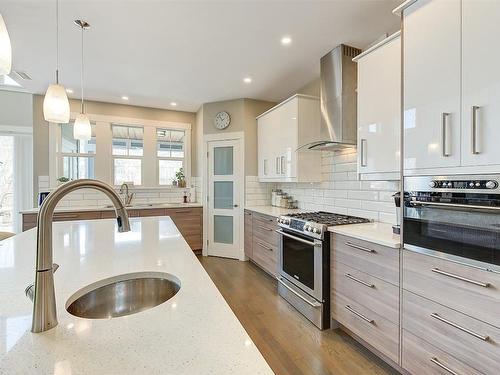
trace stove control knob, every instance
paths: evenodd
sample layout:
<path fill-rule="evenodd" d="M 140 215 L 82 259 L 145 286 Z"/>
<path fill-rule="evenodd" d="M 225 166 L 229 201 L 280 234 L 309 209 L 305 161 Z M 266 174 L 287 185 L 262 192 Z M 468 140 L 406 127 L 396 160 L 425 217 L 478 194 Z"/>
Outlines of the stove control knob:
<path fill-rule="evenodd" d="M 487 189 L 494 189 L 498 187 L 498 182 L 494 181 L 487 181 L 485 186 L 486 186 Z"/>
<path fill-rule="evenodd" d="M 448 182 L 447 185 L 447 187 L 451 188 L 453 186 L 452 182 Z"/>
<path fill-rule="evenodd" d="M 437 181 L 430 181 L 429 183 L 429 187 L 433 188 L 437 188 L 439 185 Z"/>
<path fill-rule="evenodd" d="M 478 188 L 481 186 L 480 182 L 476 182 L 475 185 L 475 187 L 479 187 Z"/>
<path fill-rule="evenodd" d="M 314 228 L 313 231 L 314 233 L 319 234 L 320 233 L 320 229 L 318 228 Z"/>
<path fill-rule="evenodd" d="M 470 182 L 469 185 L 469 187 L 473 188 L 474 187 L 474 183 L 472 182 Z"/>

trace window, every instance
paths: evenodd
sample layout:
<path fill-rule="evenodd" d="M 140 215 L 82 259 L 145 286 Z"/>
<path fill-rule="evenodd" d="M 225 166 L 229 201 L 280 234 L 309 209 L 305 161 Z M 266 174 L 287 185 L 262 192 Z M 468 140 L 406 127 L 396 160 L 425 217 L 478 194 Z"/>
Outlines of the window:
<path fill-rule="evenodd" d="M 65 177 L 71 180 L 83 178 L 94 178 L 94 167 L 96 148 L 95 125 L 91 125 L 92 131 L 90 140 L 86 141 L 77 140 L 73 138 L 73 123 L 68 124 L 61 124 L 61 145 L 62 167 L 62 176 L 57 177 Z"/>
<path fill-rule="evenodd" d="M 112 151 L 113 159 L 114 185 L 120 185 L 125 182 L 131 182 L 135 185 L 142 185 L 142 162 L 144 143 L 144 132 L 142 127 L 137 127 L 118 125 L 112 125 Z"/>
<path fill-rule="evenodd" d="M 156 132 L 157 140 L 158 175 L 158 181 L 159 185 L 172 185 L 175 178 L 175 174 L 182 168 L 184 168 L 185 146 L 185 132 L 180 130 L 157 128 Z"/>

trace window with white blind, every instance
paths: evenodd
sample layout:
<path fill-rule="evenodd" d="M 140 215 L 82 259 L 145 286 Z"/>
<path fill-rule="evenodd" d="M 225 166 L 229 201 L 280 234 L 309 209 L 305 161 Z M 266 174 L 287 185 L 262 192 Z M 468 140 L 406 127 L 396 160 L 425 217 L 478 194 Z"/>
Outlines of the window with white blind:
<path fill-rule="evenodd" d="M 156 128 L 157 146 L 157 150 L 158 184 L 161 185 L 173 185 L 173 181 L 175 178 L 175 174 L 181 169 L 185 170 L 184 166 L 185 154 L 185 131 L 161 128 Z"/>
<path fill-rule="evenodd" d="M 143 127 L 116 125 L 112 124 L 112 144 L 113 166 L 113 175 L 114 185 L 120 185 L 125 182 L 131 182 L 135 185 L 142 185 L 142 169 L 144 149 L 144 131 Z"/>
<path fill-rule="evenodd" d="M 73 123 L 59 125 L 61 128 L 61 153 L 62 169 L 59 176 L 56 178 L 65 177 L 71 180 L 85 178 L 94 178 L 94 173 L 96 146 L 95 125 L 91 125 L 92 131 L 90 140 L 84 141 L 74 139 L 73 134 Z"/>

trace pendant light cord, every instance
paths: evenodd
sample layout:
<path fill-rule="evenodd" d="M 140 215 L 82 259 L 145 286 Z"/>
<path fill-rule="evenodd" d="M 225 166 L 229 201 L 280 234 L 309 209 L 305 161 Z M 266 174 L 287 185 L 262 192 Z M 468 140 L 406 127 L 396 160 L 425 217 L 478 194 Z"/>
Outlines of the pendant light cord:
<path fill-rule="evenodd" d="M 81 29 L 81 112 L 83 115 L 84 111 L 84 90 L 83 86 L 84 78 L 84 27 L 82 24 Z"/>
<path fill-rule="evenodd" d="M 59 2 L 60 1 L 56 0 L 56 84 L 59 84 Z"/>

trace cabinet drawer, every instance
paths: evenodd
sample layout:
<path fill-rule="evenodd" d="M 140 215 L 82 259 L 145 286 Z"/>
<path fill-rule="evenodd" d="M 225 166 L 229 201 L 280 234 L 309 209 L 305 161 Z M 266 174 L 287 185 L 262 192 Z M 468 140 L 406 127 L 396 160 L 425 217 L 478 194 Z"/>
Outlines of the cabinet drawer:
<path fill-rule="evenodd" d="M 500 328 L 500 280 L 500 274 L 434 257 L 405 250 L 403 254 L 403 288 L 456 310 Z"/>
<path fill-rule="evenodd" d="M 139 216 L 142 217 L 162 216 L 165 216 L 165 209 L 161 208 L 152 208 L 150 209 L 141 209 L 139 212 Z"/>
<path fill-rule="evenodd" d="M 244 252 L 247 257 L 252 258 L 252 248 L 253 238 L 252 221 L 253 223 L 252 213 L 249 211 L 245 210 L 244 215 Z"/>
<path fill-rule="evenodd" d="M 193 208 L 172 208 L 166 209 L 166 215 L 171 216 L 193 217 L 201 217 L 202 215 L 202 208 L 195 207 Z"/>
<path fill-rule="evenodd" d="M 490 325 L 407 291 L 403 291 L 403 329 L 419 337 L 444 352 L 448 353 L 465 364 L 474 368 L 485 374 L 500 374 L 500 368 L 500 330 Z M 498 314 L 498 310 L 494 313 Z"/>
<path fill-rule="evenodd" d="M 262 241 L 271 245 L 274 247 L 278 247 L 279 235 L 275 231 L 277 228 L 273 224 L 272 228 L 270 225 L 266 226 L 262 225 L 262 222 L 258 220 L 254 220 L 252 225 L 252 229 L 253 235 L 257 240 Z"/>
<path fill-rule="evenodd" d="M 375 348 L 380 352 L 398 364 L 399 338 L 399 330 L 398 326 L 377 314 L 371 310 L 356 302 L 333 291 L 332 298 L 332 317 L 359 337 Z"/>
<path fill-rule="evenodd" d="M 266 243 L 254 237 L 254 240 L 252 246 L 252 252 L 253 250 L 252 259 L 253 261 L 273 276 L 277 276 L 277 266 L 278 252 L 277 248 Z"/>
<path fill-rule="evenodd" d="M 407 331 L 403 331 L 402 354 L 402 367 L 413 375 L 428 374 L 450 375 L 455 373 L 458 374 L 478 375 L 480 372 L 463 363 L 447 353 L 433 346 Z"/>
<path fill-rule="evenodd" d="M 381 279 L 398 286 L 399 284 L 399 249 L 391 248 L 365 241 L 341 235 L 335 234 L 332 237 L 332 261 L 338 262 Z"/>
<path fill-rule="evenodd" d="M 87 211 L 83 212 L 59 212 L 54 213 L 53 220 L 54 221 L 66 221 L 83 220 L 87 220 L 100 219 L 101 217 L 101 212 L 99 211 Z"/>
<path fill-rule="evenodd" d="M 103 219 L 116 218 L 116 214 L 115 210 L 106 210 L 101 212 L 101 218 Z M 137 210 L 133 210 L 127 209 L 127 211 L 129 218 L 132 217 L 138 217 L 139 215 L 139 211 Z"/>
<path fill-rule="evenodd" d="M 333 291 L 354 301 L 366 307 L 395 324 L 399 324 L 399 288 L 396 286 L 345 265 L 337 262 L 333 262 L 331 270 L 331 286 Z"/>
<path fill-rule="evenodd" d="M 262 214 L 255 212 L 253 212 L 252 216 L 254 220 L 257 220 L 262 222 L 261 224 L 265 226 L 268 225 L 271 227 L 275 228 L 277 227 L 277 223 L 276 218 L 271 216 Z"/>

